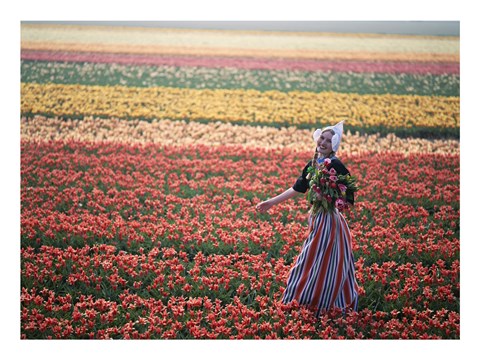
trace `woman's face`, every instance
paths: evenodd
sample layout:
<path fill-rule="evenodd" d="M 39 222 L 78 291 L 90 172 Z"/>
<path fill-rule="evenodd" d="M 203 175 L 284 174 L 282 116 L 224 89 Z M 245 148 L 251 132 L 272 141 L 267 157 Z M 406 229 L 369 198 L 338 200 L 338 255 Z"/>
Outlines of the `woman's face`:
<path fill-rule="evenodd" d="M 323 132 L 317 142 L 317 151 L 321 154 L 325 156 L 329 156 L 332 151 L 332 132 L 327 130 Z"/>

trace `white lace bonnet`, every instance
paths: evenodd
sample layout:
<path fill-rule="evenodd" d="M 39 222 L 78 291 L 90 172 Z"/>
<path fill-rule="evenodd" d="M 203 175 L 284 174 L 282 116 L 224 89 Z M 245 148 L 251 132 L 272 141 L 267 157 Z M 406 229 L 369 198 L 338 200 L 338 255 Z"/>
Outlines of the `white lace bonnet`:
<path fill-rule="evenodd" d="M 313 138 L 316 144 L 320 137 L 323 132 L 327 130 L 333 130 L 334 134 L 332 137 L 332 149 L 335 153 L 338 150 L 341 140 L 343 132 L 343 124 L 344 120 L 341 121 L 333 126 L 328 126 L 322 129 L 317 129 L 313 134 Z"/>

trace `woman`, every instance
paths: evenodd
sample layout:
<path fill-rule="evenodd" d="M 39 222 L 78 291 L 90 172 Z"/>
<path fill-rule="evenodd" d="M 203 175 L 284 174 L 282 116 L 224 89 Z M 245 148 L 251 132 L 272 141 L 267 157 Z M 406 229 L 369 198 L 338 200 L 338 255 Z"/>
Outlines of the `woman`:
<path fill-rule="evenodd" d="M 349 309 L 357 310 L 358 298 L 358 286 L 355 279 L 354 259 L 352 251 L 351 234 L 344 217 L 337 209 L 333 211 L 320 211 L 314 214 L 310 213 L 308 236 L 294 265 L 290 272 L 282 299 L 282 303 L 289 303 L 295 300 L 299 303 L 313 310 L 318 317 L 322 310 L 337 308 L 344 310 Z M 317 145 L 315 156 L 305 167 L 301 175 L 293 186 L 281 194 L 258 204 L 256 207 L 258 211 L 263 212 L 268 211 L 271 207 L 289 199 L 301 193 L 305 193 L 309 188 L 308 168 L 315 162 L 322 163 L 328 158 L 331 167 L 335 169 L 337 174 L 345 175 L 350 174 L 340 160 L 334 156 L 338 149 L 343 131 L 343 121 L 334 126 L 318 129 L 314 132 L 313 137 Z M 353 206 L 354 198 L 352 192 L 347 191 L 346 200 Z"/>

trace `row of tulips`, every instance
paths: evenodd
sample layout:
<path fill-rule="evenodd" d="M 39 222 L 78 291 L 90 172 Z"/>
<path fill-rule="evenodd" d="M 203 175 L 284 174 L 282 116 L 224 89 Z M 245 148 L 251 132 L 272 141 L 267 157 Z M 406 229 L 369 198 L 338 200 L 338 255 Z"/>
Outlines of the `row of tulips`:
<path fill-rule="evenodd" d="M 271 49 L 249 49 L 221 48 L 190 47 L 168 46 L 122 44 L 93 44 L 45 42 L 22 42 L 21 45 L 22 50 L 33 51 L 47 51 L 93 53 L 117 53 L 122 54 L 182 56 L 221 57 L 231 57 L 276 58 L 310 60 L 371 61 L 379 61 L 392 62 L 396 61 L 407 62 L 442 63 L 459 63 L 459 54 L 441 53 L 371 52 L 333 51 L 324 51 L 320 50 L 316 51 Z"/>
<path fill-rule="evenodd" d="M 25 305 L 21 315 L 22 321 L 25 325 L 22 339 L 34 335 L 50 338 L 131 339 L 149 339 L 153 338 L 174 339 L 289 339 L 310 338 L 333 339 L 363 339 L 367 338 L 394 339 L 402 338 L 435 339 L 456 337 L 459 333 L 459 317 L 457 313 L 444 309 L 419 311 L 412 308 L 405 308 L 400 311 L 385 312 L 365 309 L 357 313 L 349 313 L 343 316 L 333 311 L 322 316 L 320 320 L 312 318 L 311 314 L 294 304 L 286 305 L 275 303 L 263 311 L 243 304 L 239 297 L 235 296 L 231 304 L 225 306 L 219 299 L 213 300 L 207 297 L 172 297 L 166 302 L 143 297 L 127 290 L 119 296 L 119 303 L 85 294 L 74 300 L 69 294 L 62 296 L 46 288 L 42 289 L 22 289 L 22 301 Z M 268 298 L 258 295 L 253 298 L 263 306 L 271 303 Z"/>
<path fill-rule="evenodd" d="M 22 338 L 306 338 L 459 338 L 459 155 L 379 153 L 343 156 L 350 170 L 358 176 L 362 189 L 355 210 L 347 214 L 353 235 L 358 279 L 361 289 L 360 312 L 344 315 L 331 313 L 316 321 L 306 309 L 278 304 L 288 271 L 304 240 L 307 207 L 303 198 L 297 198 L 272 210 L 269 214 L 258 214 L 253 207 L 258 201 L 291 185 L 311 154 L 307 152 L 230 147 L 135 145 L 70 141 L 22 141 L 22 207 Z"/>
<path fill-rule="evenodd" d="M 74 249 L 42 248 L 38 255 L 31 248 L 21 252 L 26 262 L 22 275 L 25 283 L 35 283 L 40 285 L 22 288 L 22 333 L 23 337 L 86 338 L 282 338 L 402 338 L 454 338 L 459 336 L 459 317 L 457 312 L 441 307 L 446 302 L 455 302 L 450 280 L 458 278 L 458 263 L 450 270 L 440 263 L 427 268 L 419 264 L 405 264 L 385 263 L 380 267 L 360 268 L 366 283 L 382 282 L 378 295 L 384 295 L 386 303 L 395 304 L 395 309 L 389 311 L 364 309 L 343 319 L 333 312 L 319 321 L 314 319 L 311 313 L 295 305 L 282 306 L 277 299 L 281 296 L 282 288 L 277 285 L 285 276 L 287 268 L 282 261 L 267 260 L 265 255 L 217 255 L 205 256 L 199 252 L 193 261 L 186 261 L 188 254 L 170 249 L 154 249 L 147 254 L 133 255 L 118 253 L 113 245 Z M 435 275 L 438 271 L 444 274 L 439 282 Z M 379 323 L 371 323 L 372 317 L 378 318 Z M 52 287 L 65 296 L 58 296 Z"/>
<path fill-rule="evenodd" d="M 22 49 L 27 50 L 81 52 L 134 53 L 142 54 L 222 56 L 261 57 L 265 58 L 278 57 L 285 58 L 359 60 L 453 62 L 459 62 L 459 42 L 457 37 L 429 37 L 407 36 L 363 35 L 348 34 L 342 35 L 314 33 L 216 31 L 99 27 L 53 26 L 43 25 L 25 25 L 21 27 Z"/>
<path fill-rule="evenodd" d="M 448 128 L 457 133 L 459 126 L 459 98 L 455 97 L 400 95 L 365 95 L 328 92 L 317 93 L 296 91 L 286 92 L 273 91 L 209 89 L 202 90 L 160 87 L 147 88 L 118 86 L 95 86 L 21 83 L 21 111 L 25 114 L 47 114 L 78 117 L 87 115 L 109 117 L 190 119 L 194 120 L 211 119 L 230 122 L 239 122 L 259 124 L 285 124 L 310 127 L 316 125 L 330 124 L 337 120 L 348 119 L 349 126 L 376 129 L 383 127 L 388 129 L 420 127 L 430 128 L 439 127 Z"/>
<path fill-rule="evenodd" d="M 312 151 L 313 146 L 312 135 L 314 129 L 299 129 L 295 127 L 286 127 L 278 128 L 267 126 L 235 125 L 227 122 L 210 122 L 206 123 L 165 120 L 146 121 L 137 119 L 128 120 L 111 118 L 107 119 L 88 117 L 81 120 L 75 119 L 50 118 L 41 116 L 37 116 L 33 118 L 22 118 L 20 123 L 21 127 L 21 138 L 25 140 L 71 140 L 95 142 L 137 143 L 144 144 L 153 143 L 172 146 L 204 145 L 209 146 L 234 145 L 241 146 L 245 148 L 252 147 L 274 149 L 288 148 L 294 151 Z M 340 154 L 357 154 L 367 152 L 381 152 L 390 151 L 402 153 L 442 153 L 459 154 L 460 145 L 458 140 L 431 140 L 419 138 L 401 138 L 391 134 L 382 137 L 378 134 L 364 135 L 357 133 L 353 134 L 348 130 L 343 138 Z"/>
<path fill-rule="evenodd" d="M 22 48 L 30 48 L 36 45 L 48 44 L 58 48 L 63 45 L 96 46 L 103 47 L 128 45 L 149 48 L 159 47 L 180 49 L 231 50 L 246 53 L 250 50 L 259 51 L 266 54 L 270 50 L 289 51 L 306 54 L 315 52 L 322 53 L 381 53 L 450 55 L 458 57 L 460 47 L 457 37 L 451 37 L 380 35 L 307 33 L 275 32 L 255 32 L 200 30 L 160 29 L 105 27 L 88 27 L 35 25 L 23 24 L 21 28 Z"/>
<path fill-rule="evenodd" d="M 61 52 L 53 50 L 51 51 L 36 51 L 22 50 L 21 59 L 25 61 L 68 62 L 77 62 L 134 65 L 188 67 L 213 68 L 229 68 L 259 70 L 285 70 L 337 72 L 372 73 L 385 73 L 396 74 L 400 73 L 411 74 L 430 74 L 434 75 L 459 74 L 460 67 L 459 63 L 451 62 L 440 63 L 434 62 L 405 62 L 393 61 L 389 62 L 367 61 L 320 61 L 276 58 L 226 57 L 170 56 L 158 55 L 154 56 L 133 54 L 128 54 L 72 52 Z"/>
<path fill-rule="evenodd" d="M 288 70 L 248 70 L 236 68 L 210 67 L 147 66 L 143 65 L 128 66 L 114 63 L 92 63 L 50 62 L 22 61 L 21 67 L 22 83 L 48 83 L 114 86 L 118 84 L 131 87 L 166 87 L 200 89 L 253 89 L 261 91 L 273 90 L 286 92 L 293 91 L 323 92 L 328 91 L 343 93 L 374 94 L 382 94 L 444 96 L 459 96 L 459 76 L 451 74 L 434 75 L 428 74 L 399 74 L 331 72 Z"/>

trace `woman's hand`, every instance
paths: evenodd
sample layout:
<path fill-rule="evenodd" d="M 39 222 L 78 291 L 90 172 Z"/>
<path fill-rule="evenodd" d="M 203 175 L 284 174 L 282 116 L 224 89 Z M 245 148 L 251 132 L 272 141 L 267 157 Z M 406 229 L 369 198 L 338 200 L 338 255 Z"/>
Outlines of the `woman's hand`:
<path fill-rule="evenodd" d="M 269 210 L 274 204 L 269 200 L 266 200 L 256 205 L 256 207 L 257 211 L 261 212 L 265 212 Z"/>
<path fill-rule="evenodd" d="M 296 191 L 292 188 L 289 188 L 281 194 L 260 203 L 256 206 L 257 211 L 261 212 L 265 212 L 269 210 L 271 207 L 287 200 L 299 194 L 300 193 Z"/>

